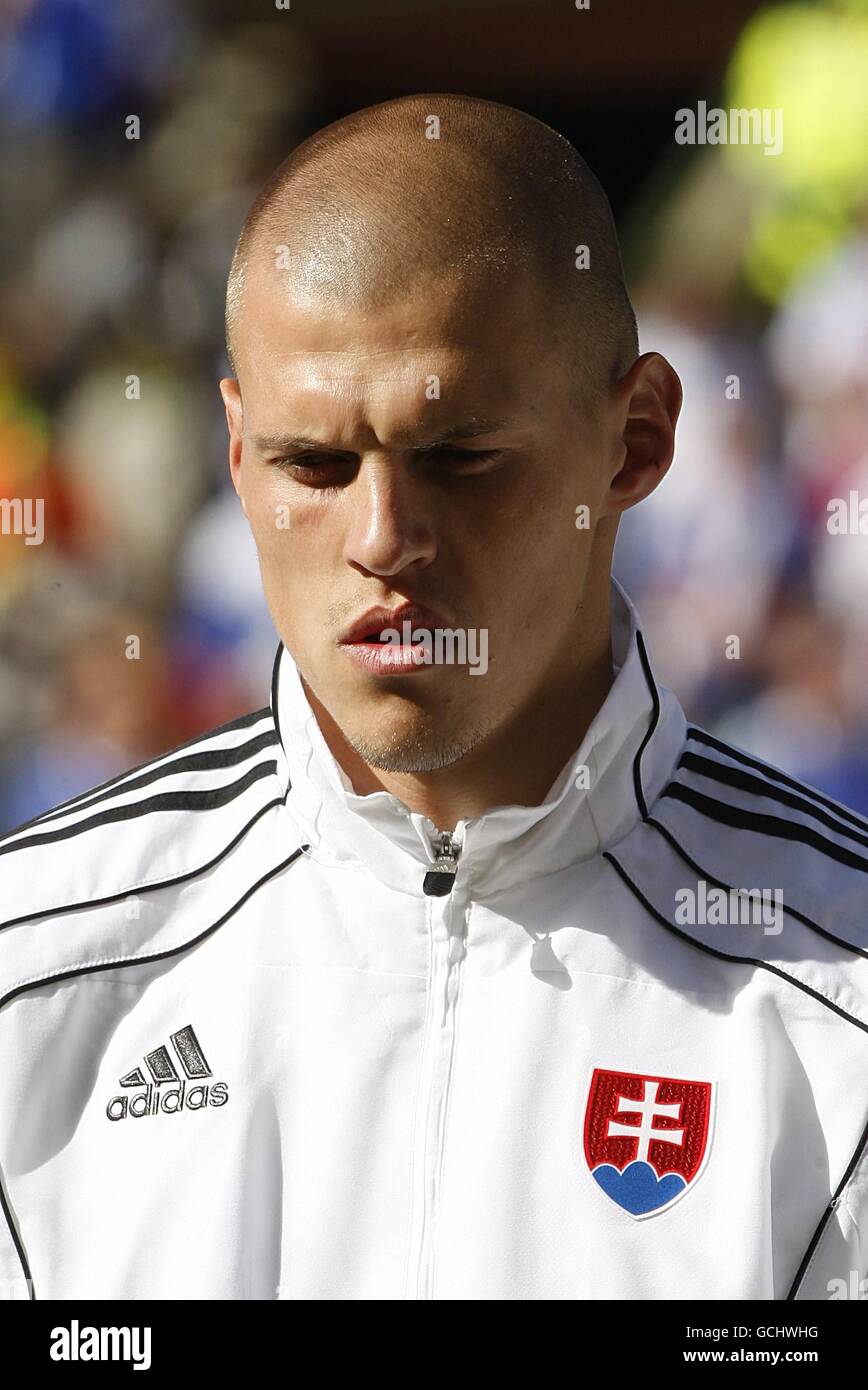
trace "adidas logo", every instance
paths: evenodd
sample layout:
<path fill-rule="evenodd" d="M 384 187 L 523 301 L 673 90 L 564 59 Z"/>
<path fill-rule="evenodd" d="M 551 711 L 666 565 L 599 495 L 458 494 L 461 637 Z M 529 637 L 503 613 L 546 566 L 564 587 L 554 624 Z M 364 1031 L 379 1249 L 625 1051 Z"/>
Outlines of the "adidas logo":
<path fill-rule="evenodd" d="M 181 1069 L 180 1074 L 168 1047 L 164 1044 L 144 1056 L 144 1063 L 152 1080 L 148 1080 L 142 1067 L 138 1066 L 120 1078 L 119 1085 L 126 1088 L 146 1087 L 132 1096 L 116 1095 L 107 1103 L 106 1114 L 111 1121 L 123 1120 L 129 1115 L 136 1118 L 160 1113 L 178 1113 L 184 1110 L 200 1110 L 209 1105 L 215 1107 L 224 1105 L 228 1099 L 228 1085 L 224 1082 L 204 1084 L 204 1078 L 210 1078 L 212 1073 L 192 1026 L 188 1025 L 169 1036 Z"/>

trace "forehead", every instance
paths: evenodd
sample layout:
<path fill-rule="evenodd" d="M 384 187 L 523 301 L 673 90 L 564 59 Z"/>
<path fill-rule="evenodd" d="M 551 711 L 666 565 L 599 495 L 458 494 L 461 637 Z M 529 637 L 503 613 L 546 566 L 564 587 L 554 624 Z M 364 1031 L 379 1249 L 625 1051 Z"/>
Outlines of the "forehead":
<path fill-rule="evenodd" d="M 508 402 L 514 411 L 539 391 L 538 373 L 545 370 L 545 329 L 537 287 L 528 276 L 505 277 L 498 283 L 446 279 L 428 282 L 404 297 L 309 294 L 290 289 L 277 272 L 258 273 L 248 284 L 235 348 L 244 400 L 258 411 L 271 402 L 329 401 L 336 407 L 349 402 L 363 406 L 402 401 L 452 402 L 461 409 L 485 399 L 487 410 L 500 412 Z"/>

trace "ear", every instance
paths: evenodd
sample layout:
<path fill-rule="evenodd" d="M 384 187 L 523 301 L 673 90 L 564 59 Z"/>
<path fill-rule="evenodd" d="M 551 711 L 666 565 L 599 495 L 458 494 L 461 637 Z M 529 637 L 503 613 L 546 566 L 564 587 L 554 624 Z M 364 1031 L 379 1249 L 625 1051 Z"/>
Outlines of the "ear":
<path fill-rule="evenodd" d="M 660 483 L 671 465 L 675 446 L 675 429 L 682 405 L 683 393 L 679 377 L 662 354 L 652 352 L 641 355 L 614 388 L 613 406 L 618 422 L 619 439 L 603 510 L 605 516 L 617 516 L 649 495 Z"/>
<path fill-rule="evenodd" d="M 243 412 L 240 388 L 236 378 L 223 378 L 218 385 L 225 409 L 229 438 L 229 469 L 233 484 L 241 502 L 242 509 L 247 516 L 242 481 Z"/>

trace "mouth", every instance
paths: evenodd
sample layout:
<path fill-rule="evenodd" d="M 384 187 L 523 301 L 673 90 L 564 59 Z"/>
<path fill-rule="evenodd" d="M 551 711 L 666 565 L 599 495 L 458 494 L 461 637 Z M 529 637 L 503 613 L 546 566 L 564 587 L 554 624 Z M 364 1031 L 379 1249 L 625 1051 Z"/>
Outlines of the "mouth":
<path fill-rule="evenodd" d="M 340 648 L 367 674 L 378 676 L 415 674 L 420 672 L 430 665 L 429 655 L 435 630 L 445 627 L 444 619 L 422 605 L 407 603 L 391 610 L 383 608 L 373 609 L 354 622 L 339 640 Z"/>
<path fill-rule="evenodd" d="M 340 645 L 394 646 L 398 644 L 396 633 L 400 635 L 400 645 L 407 645 L 405 635 L 412 645 L 421 645 L 425 640 L 429 640 L 434 630 L 446 626 L 444 619 L 432 610 L 418 604 L 406 603 L 392 610 L 381 608 L 372 609 L 355 621 L 339 639 Z"/>
<path fill-rule="evenodd" d="M 348 645 L 367 645 L 374 646 L 395 645 L 395 639 L 389 636 L 388 631 L 395 630 L 390 627 L 376 631 L 356 639 Z M 411 638 L 411 645 L 421 645 L 426 639 L 426 631 L 414 628 Z"/>

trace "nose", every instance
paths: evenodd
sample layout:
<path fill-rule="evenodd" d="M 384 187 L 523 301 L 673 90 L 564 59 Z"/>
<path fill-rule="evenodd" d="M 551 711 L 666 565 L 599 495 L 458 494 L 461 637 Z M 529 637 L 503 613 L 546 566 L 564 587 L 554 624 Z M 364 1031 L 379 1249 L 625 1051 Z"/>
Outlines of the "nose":
<path fill-rule="evenodd" d="M 408 467 L 396 460 L 365 457 L 349 490 L 350 517 L 345 544 L 344 559 L 353 567 L 368 573 L 386 576 L 395 575 L 411 567 L 422 568 L 431 563 L 437 551 L 431 513 L 431 497 L 422 480 L 411 475 Z"/>

